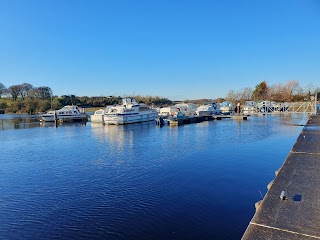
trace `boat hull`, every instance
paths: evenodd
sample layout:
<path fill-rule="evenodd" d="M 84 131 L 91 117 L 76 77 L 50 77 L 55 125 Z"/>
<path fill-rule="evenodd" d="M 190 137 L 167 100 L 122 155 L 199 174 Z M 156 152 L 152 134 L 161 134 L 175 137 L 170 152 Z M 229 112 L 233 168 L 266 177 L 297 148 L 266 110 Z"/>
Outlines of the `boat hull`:
<path fill-rule="evenodd" d="M 229 107 L 220 107 L 220 109 L 222 113 L 223 114 L 227 115 L 231 113 L 232 111 L 233 110 Z"/>
<path fill-rule="evenodd" d="M 104 115 L 93 115 L 90 117 L 90 121 L 92 122 L 99 123 L 103 123 L 104 121 Z"/>
<path fill-rule="evenodd" d="M 150 113 L 141 114 L 127 115 L 105 115 L 104 118 L 104 122 L 105 124 L 116 125 L 121 125 L 135 123 L 145 122 L 150 121 L 154 121 L 158 114 L 156 113 L 158 112 L 154 112 Z"/>
<path fill-rule="evenodd" d="M 70 115 L 58 115 L 54 116 L 53 114 L 47 115 L 42 115 L 40 116 L 40 120 L 46 122 L 52 122 L 61 120 L 64 121 L 80 121 L 87 120 L 87 115 L 83 113 L 84 114 Z"/>
<path fill-rule="evenodd" d="M 244 107 L 243 110 L 243 114 L 253 114 L 257 112 L 256 108 L 254 107 Z"/>
<path fill-rule="evenodd" d="M 210 116 L 218 113 L 216 112 L 218 111 L 198 111 L 196 112 L 198 116 Z"/>

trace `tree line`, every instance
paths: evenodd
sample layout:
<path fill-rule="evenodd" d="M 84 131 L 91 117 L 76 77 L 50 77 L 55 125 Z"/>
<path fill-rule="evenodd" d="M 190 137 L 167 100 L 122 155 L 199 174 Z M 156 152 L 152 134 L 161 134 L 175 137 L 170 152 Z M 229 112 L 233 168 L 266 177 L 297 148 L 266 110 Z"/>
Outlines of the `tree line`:
<path fill-rule="evenodd" d="M 28 83 L 19 84 L 10 86 L 7 88 L 0 82 L 0 110 L 9 113 L 33 113 L 44 112 L 51 109 L 59 109 L 67 105 L 77 105 L 86 108 L 103 108 L 108 105 L 120 104 L 122 97 L 118 96 L 100 96 L 90 97 L 84 96 L 80 97 L 73 95 L 66 95 L 58 96 L 54 95 L 50 87 L 46 86 L 35 87 Z M 172 101 L 166 98 L 161 98 L 157 96 L 133 96 L 137 101 L 145 103 L 149 105 L 156 106 L 171 105 Z"/>
<path fill-rule="evenodd" d="M 35 87 L 28 83 L 19 84 L 6 87 L 0 82 L 0 111 L 8 113 L 31 113 L 44 112 L 50 109 L 59 109 L 66 105 L 77 105 L 83 107 L 96 107 L 103 108 L 108 105 L 112 105 L 120 103 L 122 98 L 119 96 L 108 96 L 90 97 L 84 96 L 80 97 L 73 95 L 66 95 L 58 96 L 54 95 L 50 87 L 46 86 Z M 318 92 L 318 98 L 320 98 L 320 88 L 310 84 L 303 88 L 300 85 L 299 81 L 295 80 L 290 80 L 285 83 L 281 83 L 270 85 L 265 81 L 263 81 L 255 86 L 255 90 L 249 87 L 238 90 L 230 90 L 225 98 L 219 98 L 215 100 L 219 102 L 226 100 L 236 103 L 237 102 L 245 103 L 244 102 L 250 100 L 256 101 L 261 100 L 269 100 L 278 102 L 309 101 L 313 100 L 315 93 Z M 174 104 L 174 102 L 166 98 L 162 98 L 157 96 L 130 96 L 135 98 L 138 102 L 142 102 L 148 105 L 155 107 L 165 106 Z M 195 100 L 185 100 L 185 102 L 192 102 L 196 104 L 200 104 L 212 101 L 212 99 L 199 99 Z"/>
<path fill-rule="evenodd" d="M 255 86 L 255 90 L 249 87 L 239 90 L 230 90 L 226 96 L 226 100 L 233 102 L 239 102 L 243 103 L 251 100 L 255 101 L 264 100 L 268 100 L 278 102 L 285 102 L 306 101 L 310 101 L 314 100 L 315 93 L 318 93 L 318 100 L 320 97 L 320 88 L 310 84 L 304 87 L 304 88 L 300 86 L 299 80 L 289 80 L 285 83 L 281 83 L 276 84 L 268 85 L 267 81 L 263 81 Z"/>

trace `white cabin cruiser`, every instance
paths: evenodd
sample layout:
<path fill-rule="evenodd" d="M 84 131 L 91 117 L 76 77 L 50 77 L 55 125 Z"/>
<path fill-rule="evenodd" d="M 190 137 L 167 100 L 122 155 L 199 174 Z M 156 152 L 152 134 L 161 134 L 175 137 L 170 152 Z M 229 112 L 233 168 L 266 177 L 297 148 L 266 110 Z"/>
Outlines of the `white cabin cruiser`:
<path fill-rule="evenodd" d="M 104 118 L 105 110 L 103 109 L 98 109 L 100 110 L 96 110 L 92 116 L 91 115 L 90 120 L 91 122 L 102 123 L 104 122 Z"/>
<path fill-rule="evenodd" d="M 94 114 L 90 117 L 90 121 L 92 122 L 99 123 L 103 123 L 104 121 L 104 116 L 108 111 L 110 107 L 111 106 L 108 106 L 104 109 L 100 109 L 95 111 Z"/>
<path fill-rule="evenodd" d="M 199 106 L 196 110 L 196 114 L 199 116 L 207 116 L 215 114 L 221 114 L 221 111 L 218 103 L 214 102 L 212 103 L 205 103 Z"/>
<path fill-rule="evenodd" d="M 174 106 L 169 106 L 171 107 L 164 107 L 160 108 L 159 112 L 159 116 L 167 118 L 165 117 L 168 117 L 174 115 L 175 113 L 179 112 L 179 111 L 178 107 Z"/>
<path fill-rule="evenodd" d="M 58 120 L 67 121 L 87 120 L 87 116 L 84 112 L 84 109 L 80 107 L 72 105 L 70 106 L 65 106 L 61 109 L 57 110 L 49 111 L 45 113 L 40 115 L 40 121 L 49 122 L 53 122 Z"/>
<path fill-rule="evenodd" d="M 175 106 L 178 110 L 179 111 L 186 115 L 187 116 L 192 116 L 196 115 L 197 105 L 196 105 L 192 103 L 178 103 L 180 104 L 176 104 Z"/>
<path fill-rule="evenodd" d="M 223 114 L 228 115 L 232 113 L 234 111 L 235 111 L 236 106 L 230 102 L 228 101 L 223 101 L 220 105 L 220 109 L 222 113 Z"/>
<path fill-rule="evenodd" d="M 155 120 L 158 114 L 156 110 L 149 107 L 145 104 L 143 103 L 139 103 L 133 98 L 124 98 L 121 105 L 111 106 L 108 110 L 104 115 L 104 123 L 109 124 L 113 124 L 118 125 L 143 122 L 151 121 Z"/>
<path fill-rule="evenodd" d="M 243 108 L 243 113 L 246 114 L 252 114 L 257 112 L 257 105 L 255 101 L 246 101 Z"/>

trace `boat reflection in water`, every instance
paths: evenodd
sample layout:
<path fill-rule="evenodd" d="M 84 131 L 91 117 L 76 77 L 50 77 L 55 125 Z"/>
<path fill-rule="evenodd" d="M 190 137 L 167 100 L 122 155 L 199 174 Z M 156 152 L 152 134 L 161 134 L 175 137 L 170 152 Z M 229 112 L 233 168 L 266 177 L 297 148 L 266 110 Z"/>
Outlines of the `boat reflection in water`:
<path fill-rule="evenodd" d="M 57 121 L 59 122 L 40 122 L 40 127 L 50 128 L 51 127 L 85 127 L 87 122 L 85 121 L 69 122 L 61 122 Z"/>
<path fill-rule="evenodd" d="M 145 130 L 156 127 L 155 126 L 155 122 L 149 122 L 139 123 L 124 125 L 109 125 L 107 124 L 103 125 L 99 123 L 93 123 L 92 121 L 91 125 L 92 133 L 93 131 L 95 137 L 100 141 L 105 141 L 110 143 L 111 144 L 115 143 L 119 146 L 119 150 L 123 150 L 123 146 L 126 145 L 126 147 L 133 145 L 133 138 L 134 134 L 140 135 L 143 132 L 140 130 Z"/>
<path fill-rule="evenodd" d="M 23 129 L 34 128 L 39 127 L 39 119 L 38 121 L 39 116 L 38 115 L 18 114 L 1 114 L 0 117 L 0 130 L 19 129 Z"/>
<path fill-rule="evenodd" d="M 133 161 L 137 161 L 137 157 L 136 153 L 137 149 L 144 148 L 142 145 L 148 146 L 149 142 L 141 142 L 141 139 L 143 139 L 145 134 L 147 135 L 146 139 L 147 138 L 154 134 L 155 126 L 155 122 L 148 122 L 144 123 L 140 123 L 125 125 L 104 125 L 97 123 L 91 123 L 92 136 L 95 138 L 98 144 L 99 148 L 97 152 L 98 157 L 91 163 L 96 166 L 111 167 L 125 166 Z M 141 152 L 142 156 L 144 154 Z"/>

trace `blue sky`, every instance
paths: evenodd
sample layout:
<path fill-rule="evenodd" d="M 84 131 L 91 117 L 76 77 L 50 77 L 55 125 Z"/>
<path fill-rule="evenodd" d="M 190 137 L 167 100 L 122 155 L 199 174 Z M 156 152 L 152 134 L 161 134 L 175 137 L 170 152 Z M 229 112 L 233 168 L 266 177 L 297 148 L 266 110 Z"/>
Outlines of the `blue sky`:
<path fill-rule="evenodd" d="M 230 89 L 237 90 L 247 87 L 252 87 L 264 80 L 270 84 L 292 80 L 299 80 L 302 87 L 311 83 L 320 87 L 320 1 L 314 0 L 223 0 L 218 1 L 212 0 L 147 0 L 143 1 L 137 0 L 90 0 L 85 1 L 77 0 L 0 0 L 0 82 L 7 86 L 26 82 L 36 86 L 50 86 L 56 95 L 73 94 L 80 96 L 131 95 L 157 95 L 175 100 L 224 97 Z"/>

